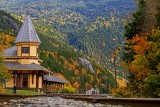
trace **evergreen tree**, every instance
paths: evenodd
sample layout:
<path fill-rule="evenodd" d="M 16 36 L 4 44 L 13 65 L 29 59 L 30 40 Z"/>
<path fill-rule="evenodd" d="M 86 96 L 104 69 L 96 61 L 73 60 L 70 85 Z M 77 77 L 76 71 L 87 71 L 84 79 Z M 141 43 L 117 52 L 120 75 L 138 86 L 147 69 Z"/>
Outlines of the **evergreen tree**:
<path fill-rule="evenodd" d="M 149 5 L 148 4 L 147 5 L 145 0 L 140 0 L 137 12 L 133 15 L 133 21 L 126 26 L 125 39 L 126 37 L 126 45 L 124 49 L 125 50 L 123 58 L 126 67 L 129 73 L 128 81 L 129 81 L 127 88 L 129 88 L 130 94 L 132 94 L 132 96 L 157 97 L 159 96 L 160 92 L 160 82 L 159 84 L 160 78 L 160 73 L 159 75 L 160 67 L 160 62 L 159 64 L 160 56 L 160 49 L 159 51 L 160 43 L 160 30 L 155 27 L 157 27 L 155 24 L 152 29 L 147 29 L 145 21 L 148 21 L 148 25 L 152 24 L 154 22 L 149 22 L 149 20 L 146 20 L 148 15 L 152 15 L 152 17 L 156 17 L 157 18 L 157 22 L 156 22 L 158 26 L 159 27 L 160 18 L 159 17 L 159 11 L 157 15 L 145 12 Z"/>
<path fill-rule="evenodd" d="M 142 26 L 144 25 L 145 16 L 144 14 L 146 5 L 146 1 L 145 0 L 141 0 L 139 1 L 138 10 L 137 9 L 136 13 L 133 14 L 133 18 L 132 22 L 131 22 L 127 25 L 125 27 L 125 32 L 124 36 L 126 40 L 125 47 L 124 46 L 123 60 L 127 62 L 129 62 L 133 60 L 134 59 L 133 57 L 134 53 L 132 49 L 132 44 L 128 41 L 131 39 L 137 34 L 139 34 L 143 32 Z"/>
<path fill-rule="evenodd" d="M 144 25 L 144 21 L 145 17 L 144 13 L 146 6 L 146 1 L 144 0 L 140 0 L 139 3 L 138 8 L 136 12 L 136 13 L 133 14 L 133 18 L 132 22 L 128 23 L 129 24 L 125 26 L 125 32 L 124 36 L 126 40 L 126 41 L 123 54 L 123 61 L 127 63 L 129 63 L 134 60 L 134 55 L 136 54 L 133 49 L 133 44 L 129 41 L 137 34 L 141 34 L 143 32 L 142 27 Z M 134 87 L 135 90 L 137 90 L 137 85 L 135 79 L 134 81 L 135 77 L 135 74 L 131 72 L 129 72 L 129 74 L 128 78 L 129 82 L 128 86 Z"/>
<path fill-rule="evenodd" d="M 156 9 L 158 10 L 158 12 L 156 16 L 157 18 L 157 26 L 160 27 L 160 8 Z"/>

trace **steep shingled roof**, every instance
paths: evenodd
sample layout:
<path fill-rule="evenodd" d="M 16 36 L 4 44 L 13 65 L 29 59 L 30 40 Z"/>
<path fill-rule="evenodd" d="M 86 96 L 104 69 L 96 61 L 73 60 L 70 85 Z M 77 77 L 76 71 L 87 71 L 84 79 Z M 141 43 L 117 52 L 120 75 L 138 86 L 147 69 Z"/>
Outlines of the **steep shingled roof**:
<path fill-rule="evenodd" d="M 36 42 L 40 43 L 40 40 L 38 36 L 34 27 L 30 18 L 30 16 L 27 16 L 25 20 L 18 33 L 17 37 L 15 41 L 15 43 L 22 42 Z"/>

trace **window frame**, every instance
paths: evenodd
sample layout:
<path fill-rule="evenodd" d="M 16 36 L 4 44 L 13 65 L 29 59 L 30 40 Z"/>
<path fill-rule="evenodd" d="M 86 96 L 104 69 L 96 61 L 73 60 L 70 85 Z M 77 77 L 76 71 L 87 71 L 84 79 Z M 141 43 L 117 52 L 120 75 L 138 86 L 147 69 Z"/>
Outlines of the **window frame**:
<path fill-rule="evenodd" d="M 20 53 L 25 54 L 29 54 L 30 52 L 30 48 L 28 47 L 22 47 L 22 52 Z M 24 52 L 23 49 L 26 48 L 29 50 L 26 52 Z"/>

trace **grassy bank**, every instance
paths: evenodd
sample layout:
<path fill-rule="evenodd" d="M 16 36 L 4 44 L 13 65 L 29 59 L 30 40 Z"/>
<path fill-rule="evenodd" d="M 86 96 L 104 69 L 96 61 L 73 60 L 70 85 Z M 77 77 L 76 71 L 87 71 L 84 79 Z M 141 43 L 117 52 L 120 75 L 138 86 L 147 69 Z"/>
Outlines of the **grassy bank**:
<path fill-rule="evenodd" d="M 43 93 L 34 92 L 36 91 L 26 90 L 19 90 L 15 91 L 18 93 L 14 94 L 13 95 L 13 91 L 10 89 L 5 90 L 4 92 L 0 92 L 0 102 L 7 102 L 12 99 L 18 99 L 22 98 L 31 97 L 41 96 L 42 94 Z M 1 104 L 0 106 L 1 107 Z"/>
<path fill-rule="evenodd" d="M 41 95 L 43 93 L 34 92 L 36 91 L 24 90 L 16 90 L 16 94 L 19 95 Z M 13 90 L 9 89 L 5 91 L 5 94 L 13 94 Z"/>

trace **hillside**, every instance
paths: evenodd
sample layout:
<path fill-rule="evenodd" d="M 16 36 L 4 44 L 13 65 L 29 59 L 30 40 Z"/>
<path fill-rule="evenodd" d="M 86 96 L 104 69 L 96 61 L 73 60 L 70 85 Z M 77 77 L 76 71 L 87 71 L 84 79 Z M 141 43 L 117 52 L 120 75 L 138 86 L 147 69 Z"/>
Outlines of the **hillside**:
<path fill-rule="evenodd" d="M 43 23 L 38 22 L 34 20 L 35 29 L 36 28 L 42 43 L 41 45 L 40 52 L 40 57 L 43 61 L 42 65 L 49 69 L 53 72 L 56 73 L 60 73 L 66 77 L 74 87 L 78 88 L 79 91 L 83 93 L 92 87 L 99 87 L 101 93 L 106 93 L 108 88 L 109 87 L 113 87 L 114 85 L 114 80 L 112 74 L 103 67 L 95 62 L 94 60 L 89 58 L 85 58 L 85 55 L 76 51 L 76 49 L 69 45 L 68 46 L 64 35 L 53 29 L 47 26 L 43 26 Z M 5 28 L 1 27 L 0 40 L 0 46 L 5 46 L 5 48 L 10 47 L 8 46 L 14 45 L 14 40 L 17 32 L 15 31 L 13 26 L 12 25 L 13 22 L 18 28 L 21 26 L 21 22 L 17 20 L 22 20 L 21 18 L 16 16 L 16 19 L 9 14 L 4 12 L 5 11 L 0 11 L 0 19 L 1 21 L 0 26 L 6 26 Z M 6 16 L 8 20 L 12 20 L 11 22 L 7 22 L 2 19 Z M 76 84 L 78 83 L 79 87 L 78 87 L 73 84 L 77 83 Z M 49 52 L 48 50 L 51 50 L 51 48 L 53 52 Z M 58 39 L 61 38 L 61 40 Z M 12 32 L 11 34 L 9 33 Z M 5 41 L 7 40 L 8 42 Z"/>
<path fill-rule="evenodd" d="M 9 12 L 14 13 L 20 16 L 24 16 L 27 12 L 30 15 L 44 26 L 48 26 L 50 30 L 50 28 L 54 28 L 63 35 L 65 35 L 65 41 L 76 48 L 76 50 L 83 51 L 83 52 L 99 62 L 100 64 L 104 66 L 111 71 L 115 70 L 114 69 L 113 64 L 113 57 L 112 55 L 118 47 L 123 47 L 124 43 L 123 41 L 124 25 L 126 23 L 125 19 L 129 13 L 134 10 L 135 6 L 134 0 L 12 0 L 14 1 L 6 0 L 0 0 L 0 8 Z M 117 57 L 116 61 L 117 69 L 120 71 L 118 75 L 122 75 L 121 69 L 119 65 L 120 60 L 118 59 L 121 57 L 121 53 Z M 53 48 L 44 48 L 48 51 L 53 52 Z M 54 43 L 56 42 L 51 40 L 50 42 Z M 62 39 L 58 35 L 57 38 Z M 48 44 L 47 46 L 52 46 Z"/>

